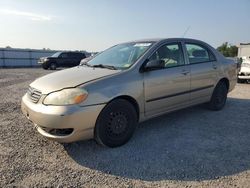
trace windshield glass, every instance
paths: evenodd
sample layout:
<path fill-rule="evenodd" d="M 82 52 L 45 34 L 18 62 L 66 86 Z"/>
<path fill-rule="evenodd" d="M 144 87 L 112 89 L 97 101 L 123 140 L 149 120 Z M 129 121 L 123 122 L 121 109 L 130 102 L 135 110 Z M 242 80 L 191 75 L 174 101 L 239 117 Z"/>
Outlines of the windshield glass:
<path fill-rule="evenodd" d="M 58 57 L 61 53 L 62 52 L 57 52 L 50 57 Z"/>
<path fill-rule="evenodd" d="M 113 66 L 118 69 L 126 69 L 128 68 L 139 59 L 152 44 L 151 42 L 137 43 L 136 42 L 132 43 L 120 44 L 110 48 L 99 54 L 88 62 L 88 64 L 92 66 L 95 65 L 100 65 L 100 64 L 109 66 Z"/>

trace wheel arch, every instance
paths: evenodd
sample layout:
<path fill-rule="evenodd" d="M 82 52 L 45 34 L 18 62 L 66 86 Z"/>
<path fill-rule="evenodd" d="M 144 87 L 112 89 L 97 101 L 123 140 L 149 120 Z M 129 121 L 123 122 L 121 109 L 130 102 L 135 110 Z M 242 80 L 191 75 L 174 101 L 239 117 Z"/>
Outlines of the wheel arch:
<path fill-rule="evenodd" d="M 133 104 L 131 105 L 135 108 L 137 115 L 137 121 L 139 121 L 140 115 L 140 110 L 138 102 L 132 97 L 128 95 L 122 95 L 118 96 L 114 98 L 107 103 L 109 103 L 117 99 L 123 99 L 127 101 L 131 104 Z"/>
<path fill-rule="evenodd" d="M 230 86 L 229 79 L 225 77 L 224 77 L 220 79 L 217 84 L 221 82 L 226 84 L 227 90 L 229 90 Z"/>
<path fill-rule="evenodd" d="M 50 63 L 49 61 L 49 65 L 54 64 L 58 65 L 59 64 L 55 61 L 51 61 Z"/>

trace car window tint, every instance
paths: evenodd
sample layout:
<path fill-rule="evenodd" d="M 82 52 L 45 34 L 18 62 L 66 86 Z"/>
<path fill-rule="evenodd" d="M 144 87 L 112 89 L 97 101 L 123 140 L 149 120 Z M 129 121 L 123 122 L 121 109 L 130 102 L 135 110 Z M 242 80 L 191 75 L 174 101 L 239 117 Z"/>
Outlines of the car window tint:
<path fill-rule="evenodd" d="M 76 54 L 74 53 L 68 53 L 68 57 L 73 58 L 77 57 L 76 56 Z"/>
<path fill-rule="evenodd" d="M 85 58 L 86 57 L 84 53 L 76 53 L 76 57 L 79 58 Z"/>
<path fill-rule="evenodd" d="M 63 53 L 59 56 L 63 58 L 68 58 L 68 54 L 67 53 Z"/>
<path fill-rule="evenodd" d="M 206 48 L 201 46 L 201 45 L 196 44 L 192 44 L 186 43 L 188 44 L 185 44 L 187 51 L 190 64 L 200 63 L 205 62 L 213 61 L 215 60 L 215 56 Z"/>
<path fill-rule="evenodd" d="M 181 47 L 181 45 L 177 43 L 167 44 L 162 46 L 153 53 L 149 59 L 150 60 L 163 60 L 166 68 L 171 67 L 173 67 L 183 65 L 185 64 L 184 61 L 183 53 Z"/>
<path fill-rule="evenodd" d="M 69 57 L 74 58 L 79 58 L 80 57 L 80 53 L 76 53 L 73 52 L 69 53 Z"/>
<path fill-rule="evenodd" d="M 86 55 L 84 53 L 80 53 L 79 56 L 81 58 L 86 58 Z"/>

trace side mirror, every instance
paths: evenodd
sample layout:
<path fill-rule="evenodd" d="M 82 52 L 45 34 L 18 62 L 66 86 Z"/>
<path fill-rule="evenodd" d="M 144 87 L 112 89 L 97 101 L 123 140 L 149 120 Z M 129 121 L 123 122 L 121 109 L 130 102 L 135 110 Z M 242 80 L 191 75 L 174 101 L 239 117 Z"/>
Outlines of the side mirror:
<path fill-rule="evenodd" d="M 150 60 L 152 61 L 147 61 L 149 62 L 145 63 L 143 70 L 143 72 L 147 72 L 148 71 L 161 69 L 165 68 L 165 62 L 162 60 Z"/>

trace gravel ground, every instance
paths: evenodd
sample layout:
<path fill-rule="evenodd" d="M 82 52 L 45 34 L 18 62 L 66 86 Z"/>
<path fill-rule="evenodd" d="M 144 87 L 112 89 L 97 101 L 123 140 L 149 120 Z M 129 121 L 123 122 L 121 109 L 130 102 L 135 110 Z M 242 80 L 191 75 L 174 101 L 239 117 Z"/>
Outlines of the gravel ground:
<path fill-rule="evenodd" d="M 250 187 L 250 84 L 238 84 L 230 94 L 226 106 L 222 111 L 216 112 L 209 111 L 202 106 L 198 106 L 186 109 L 159 117 L 140 124 L 135 134 L 130 142 L 121 147 L 113 149 L 101 147 L 92 140 L 63 145 L 55 142 L 50 141 L 38 134 L 31 123 L 20 112 L 20 101 L 28 86 L 34 79 L 50 72 L 40 69 L 0 69 L 0 129 L 0 187 L 121 187 L 240 187 Z"/>

